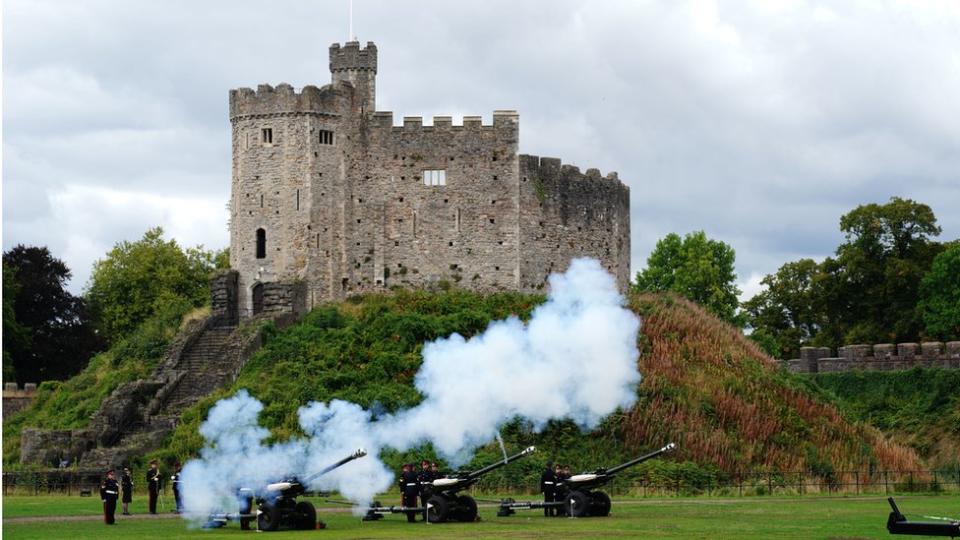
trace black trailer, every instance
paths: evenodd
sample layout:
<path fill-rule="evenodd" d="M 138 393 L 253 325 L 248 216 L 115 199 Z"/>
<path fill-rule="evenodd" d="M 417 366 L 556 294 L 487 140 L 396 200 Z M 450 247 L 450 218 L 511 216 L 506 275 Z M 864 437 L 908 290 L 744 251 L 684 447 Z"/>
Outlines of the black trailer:
<path fill-rule="evenodd" d="M 888 517 L 887 528 L 891 534 L 900 535 L 938 536 L 955 538 L 960 536 L 960 520 L 956 520 L 949 518 L 942 518 L 943 522 L 924 522 L 908 521 L 906 517 L 901 513 L 893 498 L 889 497 L 888 502 L 892 510 Z"/>

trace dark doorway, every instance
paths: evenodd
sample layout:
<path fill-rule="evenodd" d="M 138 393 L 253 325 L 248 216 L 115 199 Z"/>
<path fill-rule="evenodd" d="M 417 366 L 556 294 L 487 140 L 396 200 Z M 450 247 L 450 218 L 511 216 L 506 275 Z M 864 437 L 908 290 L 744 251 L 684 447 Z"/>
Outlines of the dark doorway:
<path fill-rule="evenodd" d="M 264 288 L 262 283 L 258 283 L 252 288 L 253 310 L 253 315 L 257 315 L 263 311 L 263 306 Z"/>

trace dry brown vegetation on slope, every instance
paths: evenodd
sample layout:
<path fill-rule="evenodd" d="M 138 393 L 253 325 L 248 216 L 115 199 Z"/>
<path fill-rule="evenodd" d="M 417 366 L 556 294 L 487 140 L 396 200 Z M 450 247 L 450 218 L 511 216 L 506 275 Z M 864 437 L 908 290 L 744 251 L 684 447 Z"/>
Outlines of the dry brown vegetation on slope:
<path fill-rule="evenodd" d="M 835 407 L 818 400 L 791 376 L 778 369 L 776 364 L 736 329 L 712 316 L 691 302 L 673 296 L 644 294 L 631 296 L 629 306 L 643 317 L 640 369 L 644 376 L 638 405 L 626 414 L 622 427 L 628 446 L 645 446 L 649 441 L 674 440 L 680 445 L 679 457 L 730 471 L 747 468 L 762 468 L 776 470 L 910 470 L 920 466 L 920 460 L 913 450 L 891 442 L 875 429 L 847 422 Z"/>

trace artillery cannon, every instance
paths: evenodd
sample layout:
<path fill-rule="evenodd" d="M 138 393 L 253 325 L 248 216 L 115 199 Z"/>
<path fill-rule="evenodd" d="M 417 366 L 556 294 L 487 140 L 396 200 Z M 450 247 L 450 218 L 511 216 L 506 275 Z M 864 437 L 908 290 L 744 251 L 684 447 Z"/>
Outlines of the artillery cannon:
<path fill-rule="evenodd" d="M 285 481 L 269 484 L 263 493 L 257 498 L 258 510 L 257 522 L 259 531 L 275 531 L 282 525 L 287 525 L 297 529 L 313 529 L 316 525 L 316 511 L 312 503 L 305 501 L 297 502 L 295 498 L 307 492 L 306 484 L 315 479 L 351 461 L 366 456 L 366 451 L 361 448 L 348 456 L 311 475 L 302 481 L 294 477 Z"/>
<path fill-rule="evenodd" d="M 427 520 L 432 523 L 451 521 L 471 522 L 476 520 L 478 510 L 476 501 L 468 495 L 459 495 L 459 493 L 477 483 L 482 476 L 511 462 L 535 452 L 536 448 L 531 446 L 514 455 L 475 471 L 454 473 L 444 478 L 437 478 L 425 486 L 428 494 L 426 509 Z"/>
<path fill-rule="evenodd" d="M 913 535 L 954 537 L 960 537 L 960 520 L 956 520 L 951 518 L 934 518 L 945 520 L 941 523 L 931 522 L 921 522 L 909 521 L 900 511 L 892 497 L 889 497 L 888 502 L 892 510 L 888 517 L 887 528 L 891 534 Z"/>
<path fill-rule="evenodd" d="M 517 502 L 512 499 L 501 499 L 498 516 L 504 517 L 514 514 L 516 509 L 531 509 L 553 507 L 561 507 L 570 517 L 608 516 L 611 509 L 611 501 L 607 494 L 595 489 L 612 481 L 618 473 L 628 468 L 657 457 L 673 450 L 676 446 L 673 442 L 664 447 L 611 468 L 600 468 L 593 471 L 571 476 L 557 482 L 555 494 L 556 502 Z"/>
<path fill-rule="evenodd" d="M 306 486 L 311 481 L 351 461 L 366 456 L 366 451 L 361 448 L 344 458 L 301 480 L 295 477 L 268 485 L 255 496 L 253 490 L 246 488 L 238 489 L 237 498 L 239 508 L 237 513 L 220 513 L 210 515 L 206 527 L 220 527 L 232 520 L 239 520 L 242 529 L 247 530 L 251 521 L 256 518 L 258 531 L 276 531 L 282 526 L 303 530 L 316 528 L 316 510 L 312 503 L 305 501 L 296 502 L 296 498 L 308 492 Z M 253 514 L 254 502 L 258 510 Z"/>

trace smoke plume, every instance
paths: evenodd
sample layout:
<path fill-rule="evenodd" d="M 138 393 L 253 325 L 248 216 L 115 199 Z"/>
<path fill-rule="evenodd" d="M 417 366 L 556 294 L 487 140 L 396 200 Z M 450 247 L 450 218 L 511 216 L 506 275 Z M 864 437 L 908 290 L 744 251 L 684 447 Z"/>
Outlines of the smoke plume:
<path fill-rule="evenodd" d="M 388 447 L 403 451 L 430 442 L 444 458 L 457 465 L 466 462 L 476 448 L 494 440 L 502 423 L 521 416 L 539 430 L 551 419 L 569 418 L 587 430 L 616 409 L 633 405 L 638 381 L 636 341 L 640 320 L 625 307 L 612 277 L 594 259 L 574 259 L 566 273 L 550 275 L 548 300 L 534 310 L 527 325 L 515 317 L 491 323 L 483 333 L 468 339 L 456 334 L 424 345 L 422 366 L 414 380 L 423 400 L 418 406 L 374 419 L 370 412 L 355 404 L 339 400 L 326 403 L 313 402 L 299 409 L 299 423 L 308 437 L 270 446 L 263 444 L 269 433 L 256 422 L 263 405 L 245 391 L 216 403 L 200 430 L 207 442 L 198 459 L 188 462 L 183 470 L 184 502 L 188 516 L 201 517 L 215 511 L 234 511 L 234 494 L 239 486 L 256 490 L 292 475 L 302 479 L 364 446 L 369 454 L 307 484 L 313 490 L 336 490 L 357 504 L 368 504 L 376 494 L 391 488 L 394 475 L 379 459 L 380 450 Z"/>

